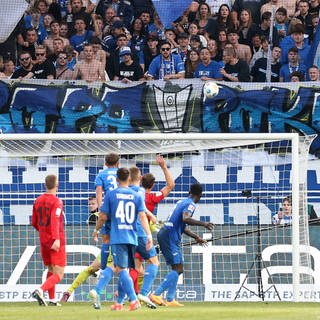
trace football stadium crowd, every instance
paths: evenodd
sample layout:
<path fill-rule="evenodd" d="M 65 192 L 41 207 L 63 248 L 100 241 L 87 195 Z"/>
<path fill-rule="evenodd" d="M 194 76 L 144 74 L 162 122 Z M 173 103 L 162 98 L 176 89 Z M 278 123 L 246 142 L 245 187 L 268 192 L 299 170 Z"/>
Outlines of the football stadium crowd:
<path fill-rule="evenodd" d="M 237 82 L 264 82 L 268 79 L 266 75 L 271 74 L 271 82 L 319 81 L 320 56 L 312 66 L 308 60 L 310 50 L 319 20 L 319 0 L 234 0 L 201 0 L 193 1 L 180 17 L 167 26 L 163 26 L 151 0 L 102 0 L 98 1 L 82 0 L 31 0 L 27 10 L 21 20 L 5 42 L 0 44 L 0 79 L 48 79 L 98 81 L 120 80 L 126 83 L 130 81 L 164 79 L 200 78 L 205 81 L 210 79 Z"/>

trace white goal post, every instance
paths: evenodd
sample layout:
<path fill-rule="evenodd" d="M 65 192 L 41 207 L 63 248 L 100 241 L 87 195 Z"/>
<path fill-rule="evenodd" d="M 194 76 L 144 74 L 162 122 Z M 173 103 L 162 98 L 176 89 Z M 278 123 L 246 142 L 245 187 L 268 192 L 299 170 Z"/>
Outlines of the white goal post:
<path fill-rule="evenodd" d="M 165 184 L 164 176 L 155 161 L 155 154 L 163 154 L 176 183 L 176 187 L 157 209 L 158 220 L 164 220 L 172 209 L 176 201 L 187 196 L 190 185 L 195 182 L 202 183 L 204 192 L 196 213 L 196 218 L 215 223 L 215 229 L 212 234 L 207 234 L 202 230 L 195 227 L 195 231 L 209 239 L 209 247 L 205 249 L 191 243 L 187 238 L 182 238 L 185 257 L 185 274 L 179 281 L 178 293 L 181 300 L 198 301 L 253 301 L 268 300 L 309 301 L 320 300 L 303 292 L 312 292 L 313 285 L 319 281 L 313 269 L 312 254 L 309 243 L 306 192 L 306 174 L 308 150 L 313 137 L 300 137 L 295 133 L 274 134 L 262 133 L 252 134 L 228 133 L 224 134 L 174 133 L 138 134 L 14 134 L 0 135 L 0 230 L 0 290 L 8 291 L 6 301 L 24 301 L 22 290 L 30 291 L 41 281 L 44 270 L 40 259 L 36 234 L 29 225 L 30 209 L 35 198 L 44 191 L 43 184 L 45 175 L 54 173 L 59 175 L 59 196 L 65 203 L 68 252 L 68 264 L 65 277 L 59 291 L 65 290 L 78 272 L 92 261 L 97 251 L 91 239 L 92 226 L 86 224 L 88 211 L 87 204 L 88 196 L 95 194 L 94 183 L 95 176 L 103 167 L 104 156 L 112 151 L 121 155 L 120 166 L 138 165 L 143 174 L 150 171 L 156 176 L 155 190 L 161 189 Z M 281 200 L 288 196 L 292 201 L 292 222 L 279 226 L 272 224 L 272 216 L 281 208 Z M 86 283 L 81 291 L 75 291 L 74 301 L 85 300 L 90 284 Z M 158 282 L 167 269 L 160 253 L 161 265 Z M 11 292 L 19 291 L 17 298 L 12 296 Z"/>

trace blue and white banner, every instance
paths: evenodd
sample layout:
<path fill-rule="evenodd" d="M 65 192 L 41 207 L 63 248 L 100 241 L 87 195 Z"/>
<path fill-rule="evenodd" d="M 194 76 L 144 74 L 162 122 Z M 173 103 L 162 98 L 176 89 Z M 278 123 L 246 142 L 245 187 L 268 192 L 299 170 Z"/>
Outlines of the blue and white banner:
<path fill-rule="evenodd" d="M 128 86 L 115 82 L 106 83 L 97 88 L 91 88 L 84 84 L 65 83 L 53 85 L 15 82 L 8 83 L 0 81 L 0 133 L 123 133 L 146 132 L 203 132 L 226 133 L 256 133 L 263 132 L 282 133 L 295 131 L 303 135 L 320 134 L 320 87 L 310 83 L 304 83 L 300 86 L 294 83 L 286 84 L 234 84 L 219 83 L 219 94 L 211 99 L 203 99 L 203 82 L 197 79 L 191 80 L 138 82 Z M 310 153 L 317 153 L 320 149 L 320 139 L 316 138 L 312 144 Z"/>

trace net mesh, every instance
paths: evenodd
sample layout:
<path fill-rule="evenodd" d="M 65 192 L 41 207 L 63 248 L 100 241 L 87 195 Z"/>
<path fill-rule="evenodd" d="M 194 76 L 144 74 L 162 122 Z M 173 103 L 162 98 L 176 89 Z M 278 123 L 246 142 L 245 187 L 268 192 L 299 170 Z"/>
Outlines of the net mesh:
<path fill-rule="evenodd" d="M 121 152 L 120 165 L 125 167 L 138 166 L 143 173 L 151 172 L 156 176 L 155 192 L 164 187 L 166 183 L 163 173 L 155 160 L 155 155 L 160 152 L 164 155 L 170 171 L 175 181 L 175 189 L 159 205 L 155 212 L 160 225 L 172 211 L 177 200 L 187 197 L 190 184 L 197 182 L 202 184 L 204 191 L 193 218 L 215 223 L 215 229 L 211 234 L 200 228 L 191 228 L 199 235 L 208 238 L 208 247 L 199 247 L 184 236 L 182 244 L 185 262 L 184 273 L 179 280 L 177 299 L 191 301 L 231 301 L 235 299 L 240 301 L 271 300 L 292 300 L 292 244 L 293 230 L 290 217 L 286 224 L 273 225 L 273 216 L 280 211 L 282 199 L 292 195 L 292 179 L 300 179 L 299 200 L 299 236 L 301 247 L 300 262 L 300 286 L 302 300 L 315 300 L 312 296 L 312 285 L 315 281 L 313 253 L 309 246 L 308 221 L 306 212 L 305 185 L 302 180 L 304 175 L 298 177 L 292 176 L 292 164 L 291 141 L 274 139 L 265 140 L 255 139 L 250 143 L 246 135 L 238 145 L 230 140 L 215 135 L 213 140 L 208 138 L 188 140 L 167 139 L 161 136 L 154 140 L 145 139 L 123 140 L 118 135 L 116 140 L 83 139 L 57 140 L 52 139 L 40 141 L 30 139 L 1 141 L 0 218 L 0 260 L 1 288 L 5 288 L 9 301 L 28 300 L 26 292 L 30 292 L 42 282 L 45 272 L 40 256 L 37 234 L 30 225 L 33 201 L 44 191 L 43 180 L 48 173 L 59 176 L 59 197 L 64 201 L 68 253 L 65 277 L 58 287 L 58 297 L 69 286 L 77 274 L 92 262 L 99 252 L 92 239 L 93 226 L 88 225 L 88 198 L 95 193 L 94 179 L 104 165 L 104 153 L 114 151 Z M 88 301 L 87 295 L 97 278 L 91 276 L 83 285 L 76 289 L 73 298 L 77 301 Z M 160 253 L 160 271 L 154 287 L 161 281 L 168 270 Z M 106 299 L 113 300 L 114 285 L 109 285 L 106 292 Z M 308 147 L 309 141 L 304 141 L 301 155 Z M 301 158 L 300 173 L 307 168 Z"/>

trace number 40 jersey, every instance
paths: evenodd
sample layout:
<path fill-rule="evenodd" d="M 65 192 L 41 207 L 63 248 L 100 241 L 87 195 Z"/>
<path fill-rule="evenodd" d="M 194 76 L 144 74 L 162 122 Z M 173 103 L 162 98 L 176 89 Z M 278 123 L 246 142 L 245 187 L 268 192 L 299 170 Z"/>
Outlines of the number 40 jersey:
<path fill-rule="evenodd" d="M 120 187 L 116 189 L 108 192 L 104 199 L 104 201 L 100 211 L 108 215 L 108 217 L 111 221 L 110 244 L 128 244 L 137 245 L 137 219 L 140 212 L 145 212 L 145 205 L 141 195 L 140 195 L 129 187 Z"/>

